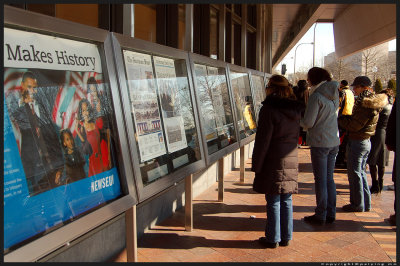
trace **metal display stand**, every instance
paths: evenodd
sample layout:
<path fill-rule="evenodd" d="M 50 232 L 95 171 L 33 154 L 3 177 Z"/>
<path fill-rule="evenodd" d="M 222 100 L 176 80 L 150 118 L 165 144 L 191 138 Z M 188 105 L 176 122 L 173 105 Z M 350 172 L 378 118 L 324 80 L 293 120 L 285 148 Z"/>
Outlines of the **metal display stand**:
<path fill-rule="evenodd" d="M 139 164 L 140 160 L 138 152 L 139 150 L 138 144 L 134 137 L 136 135 L 134 123 L 131 114 L 132 114 L 126 74 L 126 70 L 124 64 L 123 51 L 130 51 L 152 56 L 157 56 L 179 60 L 186 62 L 186 69 L 189 93 L 190 98 L 186 100 L 192 103 L 193 117 L 197 136 L 201 136 L 199 125 L 196 102 L 192 100 L 194 97 L 190 72 L 187 52 L 153 43 L 121 35 L 122 34 L 112 33 L 114 57 L 117 73 L 118 82 L 121 90 L 122 107 L 124 111 L 126 120 L 128 139 L 131 153 L 132 163 L 135 175 L 134 176 L 139 199 L 139 203 L 151 197 L 173 185 L 187 176 L 197 172 L 205 168 L 205 163 L 203 150 L 201 141 L 198 142 L 199 147 L 200 158 L 196 161 L 187 165 L 162 177 L 149 184 L 144 184 L 142 177 L 142 173 Z"/>
<path fill-rule="evenodd" d="M 223 175 L 224 167 L 224 157 L 231 153 L 239 148 L 239 137 L 237 131 L 237 125 L 236 116 L 232 115 L 232 120 L 234 132 L 235 142 L 221 148 L 214 152 L 210 153 L 208 148 L 206 136 L 204 123 L 203 119 L 200 119 L 200 122 L 202 134 L 202 139 L 205 157 L 206 158 L 207 166 L 209 166 L 218 161 L 218 201 L 223 202 L 224 186 L 224 179 Z M 228 95 L 224 96 L 229 98 L 229 102 L 230 108 L 229 112 L 233 114 L 233 104 L 231 91 L 228 85 L 227 63 L 220 61 L 204 56 L 192 53 L 189 53 L 190 64 L 194 81 L 194 86 L 198 109 L 198 113 L 201 114 L 205 112 L 202 108 L 202 96 L 200 92 L 201 88 L 197 81 L 198 77 L 195 70 L 195 64 L 214 68 L 224 69 L 225 73 L 225 79 L 227 91 Z"/>
<path fill-rule="evenodd" d="M 185 179 L 185 230 L 189 232 L 193 231 L 193 184 L 192 186 L 193 179 L 193 175 L 188 175 Z"/>
<path fill-rule="evenodd" d="M 255 139 L 255 132 L 253 132 L 253 133 L 246 137 L 239 140 L 240 146 L 240 183 L 244 183 L 245 161 L 244 156 L 245 152 L 244 150 L 246 145 Z M 229 75 L 229 82 L 232 95 L 235 97 L 234 94 L 232 84 L 232 76 L 231 71 L 242 73 L 246 75 L 248 79 L 248 85 L 250 89 L 250 95 L 251 93 L 251 87 L 250 80 L 249 69 L 240 66 L 229 64 L 228 63 Z M 237 112 L 237 108 L 235 108 L 234 107 L 235 111 L 236 120 L 239 121 L 239 115 Z"/>
<path fill-rule="evenodd" d="M 186 67 L 188 92 L 189 99 L 184 99 L 188 103 L 192 102 L 193 119 L 195 123 L 195 135 L 201 136 L 199 125 L 196 102 L 193 100 L 194 96 L 187 52 L 168 47 L 121 35 L 116 33 L 112 33 L 114 58 L 115 62 L 118 82 L 121 89 L 122 107 L 124 111 L 125 122 L 127 126 L 127 130 L 129 145 L 131 153 L 132 163 L 135 173 L 134 177 L 140 203 L 171 187 L 184 178 L 185 180 L 185 230 L 189 232 L 193 230 L 193 188 L 192 184 L 193 174 L 201 170 L 205 167 L 204 153 L 201 140 L 198 143 L 198 150 L 200 156 L 197 161 L 193 162 L 167 174 L 149 184 L 144 183 L 140 164 L 139 149 L 139 143 L 133 136 L 137 138 L 138 134 L 135 129 L 135 122 L 132 116 L 130 97 L 128 93 L 128 85 L 127 70 L 124 64 L 124 51 L 143 54 L 145 58 L 152 58 L 152 67 L 155 69 L 154 57 L 159 57 L 176 60 L 185 61 Z M 135 230 L 130 229 L 135 228 L 136 220 L 136 214 L 135 210 L 129 210 L 126 221 L 127 231 L 127 251 L 128 261 L 137 262 L 137 234 Z M 158 104 L 162 104 L 160 100 Z"/>
<path fill-rule="evenodd" d="M 20 246 L 5 254 L 4 259 L 7 262 L 37 261 L 63 246 L 67 246 L 73 241 L 117 216 L 133 206 L 137 203 L 137 196 L 133 181 L 131 178 L 133 171 L 131 167 L 124 124 L 121 120 L 115 118 L 123 116 L 117 85 L 113 80 L 114 72 L 113 74 L 114 66 L 108 59 L 107 53 L 111 51 L 106 48 L 111 42 L 109 33 L 103 30 L 27 11 L 7 6 L 4 6 L 4 26 L 10 28 L 28 32 L 42 34 L 39 36 L 48 36 L 80 42 L 82 46 L 86 43 L 93 45 L 97 45 L 101 59 L 102 73 L 105 83 L 109 83 L 111 95 L 110 98 L 114 111 L 112 115 L 114 119 L 112 130 L 116 152 L 115 156 L 121 188 L 121 196 L 91 210 L 66 224 L 60 226 Z"/>

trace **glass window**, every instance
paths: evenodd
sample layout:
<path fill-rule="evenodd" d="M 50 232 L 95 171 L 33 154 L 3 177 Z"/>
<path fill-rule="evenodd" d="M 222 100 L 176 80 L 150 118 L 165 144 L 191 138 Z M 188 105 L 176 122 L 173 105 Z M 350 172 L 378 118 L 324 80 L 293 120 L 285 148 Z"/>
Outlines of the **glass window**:
<path fill-rule="evenodd" d="M 153 5 L 145 4 L 134 4 L 134 37 L 144 40 L 152 42 L 156 42 L 156 10 Z"/>
<path fill-rule="evenodd" d="M 135 127 L 135 139 L 138 147 L 139 165 L 144 186 L 185 166 L 201 159 L 198 139 L 191 100 L 185 60 L 167 58 L 125 50 L 123 50 L 124 60 L 130 98 L 132 115 Z"/>
<path fill-rule="evenodd" d="M 252 79 L 254 104 L 255 105 L 254 107 L 256 120 L 258 123 L 258 118 L 259 110 L 260 110 L 262 106 L 261 102 L 264 101 L 265 97 L 265 91 L 264 80 L 262 76 L 255 75 L 251 75 Z"/>
<path fill-rule="evenodd" d="M 232 71 L 230 71 L 232 91 L 236 108 L 236 113 L 240 139 L 243 139 L 255 133 L 256 129 L 256 123 L 254 113 L 253 101 L 250 87 L 249 78 L 247 73 L 243 73 Z"/>
<path fill-rule="evenodd" d="M 186 4 L 178 4 L 178 46 L 177 48 L 182 50 L 185 49 L 185 36 L 186 32 L 185 28 L 186 22 L 186 12 L 185 8 Z"/>
<path fill-rule="evenodd" d="M 218 10 L 212 7 L 210 7 L 210 57 L 214 59 L 218 59 L 218 42 L 219 38 L 218 33 L 218 24 L 219 26 L 218 19 Z"/>
<path fill-rule="evenodd" d="M 119 174 L 119 167 L 116 158 L 118 143 L 114 111 L 108 82 L 103 74 L 102 55 L 99 45 L 14 29 L 4 28 L 5 57 L 4 62 L 4 145 L 4 247 L 6 253 L 43 235 L 113 200 L 122 196 Z"/>
<path fill-rule="evenodd" d="M 194 65 L 196 75 L 195 80 L 197 87 L 201 111 L 202 127 L 207 142 L 208 154 L 212 154 L 237 141 L 235 135 L 235 131 L 231 105 L 227 84 L 225 68 L 219 68 L 197 64 Z"/>
<path fill-rule="evenodd" d="M 242 5 L 240 4 L 234 4 L 233 7 L 234 5 L 234 10 L 235 14 L 237 14 L 240 18 L 242 14 Z"/>

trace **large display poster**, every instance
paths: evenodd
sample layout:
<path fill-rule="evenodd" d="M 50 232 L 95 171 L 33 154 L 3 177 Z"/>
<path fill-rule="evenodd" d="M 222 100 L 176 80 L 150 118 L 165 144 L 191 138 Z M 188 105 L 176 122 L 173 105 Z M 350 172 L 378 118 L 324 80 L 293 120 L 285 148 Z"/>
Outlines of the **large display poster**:
<path fill-rule="evenodd" d="M 265 90 L 264 85 L 263 77 L 262 76 L 252 75 L 252 79 L 254 88 L 253 92 L 255 105 L 255 112 L 257 122 L 258 120 L 259 109 L 260 110 L 262 106 L 261 102 L 265 99 L 263 91 Z"/>
<path fill-rule="evenodd" d="M 244 99 L 245 98 L 244 91 L 244 82 L 243 82 L 241 77 L 246 74 L 244 74 L 235 72 L 231 72 L 231 77 L 232 75 L 231 81 L 233 96 L 235 103 L 236 108 L 237 110 L 238 122 L 238 126 L 240 131 L 244 131 L 245 130 L 244 125 L 244 121 L 243 113 L 245 104 Z"/>
<path fill-rule="evenodd" d="M 207 66 L 208 78 L 210 82 L 211 91 L 212 99 L 213 104 L 215 113 L 215 118 L 217 126 L 218 135 L 226 134 L 226 129 L 225 125 L 227 124 L 226 120 L 226 116 L 225 112 L 221 86 L 226 85 L 225 81 L 223 80 L 224 76 L 218 74 L 218 68 Z"/>
<path fill-rule="evenodd" d="M 211 98 L 212 88 L 210 84 L 212 85 L 213 81 L 209 80 L 207 76 L 207 67 L 204 65 L 196 64 L 194 65 L 196 76 L 196 81 L 198 85 L 200 99 L 201 105 L 201 109 L 203 125 L 203 130 L 206 137 L 206 142 L 213 140 L 217 138 L 216 123 L 216 117 L 215 108 L 213 103 L 213 99 Z"/>
<path fill-rule="evenodd" d="M 160 109 L 158 104 L 153 72 L 151 59 L 150 55 L 124 50 L 126 51 L 123 52 L 128 82 L 129 91 L 132 109 L 132 113 L 135 119 L 135 125 L 138 143 L 141 162 L 144 162 L 162 155 L 166 154 L 166 151 L 162 125 L 160 115 Z"/>
<path fill-rule="evenodd" d="M 65 224 L 121 195 L 121 190 L 118 172 L 115 163 L 111 137 L 110 118 L 113 113 L 110 96 L 103 80 L 100 54 L 97 45 L 13 29 L 4 28 L 4 177 L 4 245 L 5 253 Z"/>
<path fill-rule="evenodd" d="M 170 153 L 183 149 L 187 147 L 187 143 L 184 126 L 184 121 L 181 113 L 180 102 L 178 95 L 178 88 L 177 79 L 175 71 L 175 64 L 173 59 L 154 56 L 154 60 L 155 72 L 157 80 L 158 91 L 162 109 L 162 114 L 167 140 L 167 148 Z"/>

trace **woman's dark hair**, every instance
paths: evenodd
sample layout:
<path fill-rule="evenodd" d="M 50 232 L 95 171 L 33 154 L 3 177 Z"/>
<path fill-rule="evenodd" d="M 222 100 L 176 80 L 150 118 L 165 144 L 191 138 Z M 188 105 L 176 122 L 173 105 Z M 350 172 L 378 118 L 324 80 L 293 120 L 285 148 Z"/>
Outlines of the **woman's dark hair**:
<path fill-rule="evenodd" d="M 308 79 L 310 83 L 311 86 L 316 85 L 323 81 L 331 81 L 332 79 L 330 73 L 325 69 L 318 67 L 312 67 L 308 72 Z"/>
<path fill-rule="evenodd" d="M 89 77 L 87 81 L 87 91 L 89 94 L 90 87 L 89 89 L 90 85 L 94 85 L 96 89 L 97 93 L 98 91 L 98 84 L 95 78 L 93 77 Z"/>
<path fill-rule="evenodd" d="M 290 86 L 288 81 L 284 76 L 278 75 L 273 75 L 269 80 L 267 87 L 268 89 L 272 90 L 272 93 L 282 98 L 287 98 L 296 99 L 296 97 L 293 92 L 293 90 Z"/>
<path fill-rule="evenodd" d="M 65 139 L 64 135 L 67 134 L 69 135 L 72 140 L 75 146 L 75 142 L 73 136 L 71 132 L 68 128 L 61 130 L 60 133 L 60 141 L 63 148 L 65 149 L 66 147 L 64 144 L 64 139 Z"/>
<path fill-rule="evenodd" d="M 80 100 L 78 109 L 78 113 L 77 115 L 79 120 L 82 121 L 84 120 L 82 114 L 82 104 L 85 103 L 87 104 L 87 106 L 89 114 L 89 121 L 91 121 L 91 123 L 94 119 L 94 111 L 91 105 L 87 99 L 84 98 Z"/>
<path fill-rule="evenodd" d="M 307 81 L 305 80 L 299 80 L 297 84 L 297 86 L 301 89 L 307 88 Z"/>

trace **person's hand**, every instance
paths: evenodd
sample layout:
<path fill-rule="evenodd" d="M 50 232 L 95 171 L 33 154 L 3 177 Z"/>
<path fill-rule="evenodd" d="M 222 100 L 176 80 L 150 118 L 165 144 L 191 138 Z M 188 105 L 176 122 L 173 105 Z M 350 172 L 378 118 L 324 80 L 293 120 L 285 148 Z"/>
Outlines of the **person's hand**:
<path fill-rule="evenodd" d="M 55 183 L 58 185 L 62 184 L 61 183 L 61 171 L 57 171 L 55 178 Z"/>

